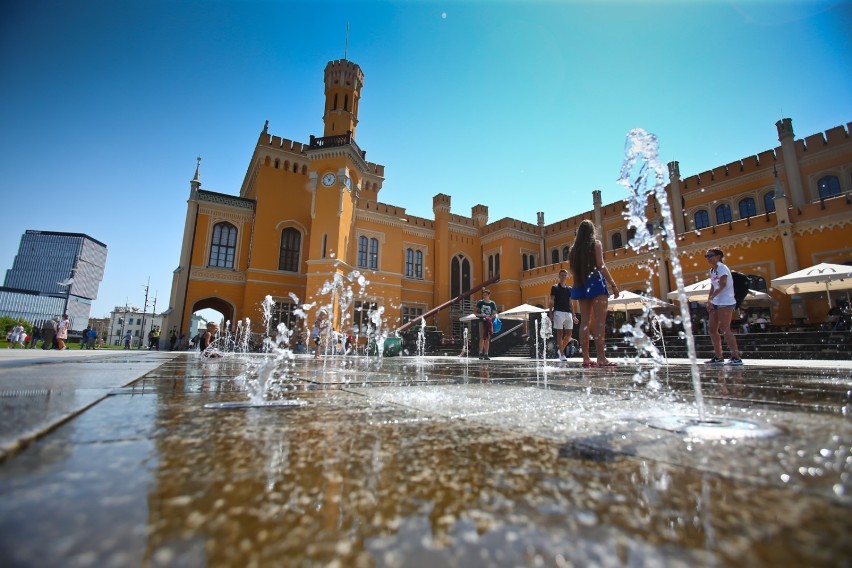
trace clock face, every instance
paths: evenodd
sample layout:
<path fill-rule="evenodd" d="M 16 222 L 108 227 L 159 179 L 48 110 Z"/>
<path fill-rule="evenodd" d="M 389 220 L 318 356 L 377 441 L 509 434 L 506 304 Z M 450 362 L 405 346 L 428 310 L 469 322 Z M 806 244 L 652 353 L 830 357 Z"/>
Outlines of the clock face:
<path fill-rule="evenodd" d="M 322 184 L 325 186 L 330 186 L 334 183 L 336 179 L 336 175 L 333 173 L 327 173 L 323 175 L 322 180 Z"/>

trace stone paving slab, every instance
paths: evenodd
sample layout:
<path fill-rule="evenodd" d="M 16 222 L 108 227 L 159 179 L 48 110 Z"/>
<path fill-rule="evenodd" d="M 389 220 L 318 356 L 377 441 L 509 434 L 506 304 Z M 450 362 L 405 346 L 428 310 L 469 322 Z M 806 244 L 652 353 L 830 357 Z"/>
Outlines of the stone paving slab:
<path fill-rule="evenodd" d="M 112 389 L 125 386 L 174 357 L 174 354 L 165 352 L 98 350 L 77 350 L 53 351 L 0 349 L 0 459 L 106 397 Z"/>
<path fill-rule="evenodd" d="M 0 462 L 0 556 L 11 566 L 516 566 L 539 565 L 616 566 L 843 566 L 852 555 L 852 455 L 852 426 L 848 412 L 852 365 L 846 362 L 748 364 L 743 370 L 702 370 L 708 412 L 765 421 L 783 429 L 779 436 L 766 440 L 704 441 L 648 426 L 647 416 L 694 412 L 688 368 L 675 362 L 656 376 L 657 385 L 636 381 L 634 366 L 595 370 L 549 362 L 546 369 L 527 359 L 496 358 L 489 362 L 454 358 L 324 359 L 300 357 L 280 362 L 273 396 L 305 400 L 306 407 L 208 410 L 204 404 L 245 400 L 262 356 L 203 361 L 194 354 L 131 353 L 123 361 L 97 354 L 38 362 L 32 384 L 49 389 L 58 368 L 62 396 L 85 397 L 96 391 L 100 398 Z M 0 354 L 0 389 L 8 380 L 11 392 L 25 388 L 11 372 L 29 368 Z M 121 364 L 138 380 L 118 378 Z"/>

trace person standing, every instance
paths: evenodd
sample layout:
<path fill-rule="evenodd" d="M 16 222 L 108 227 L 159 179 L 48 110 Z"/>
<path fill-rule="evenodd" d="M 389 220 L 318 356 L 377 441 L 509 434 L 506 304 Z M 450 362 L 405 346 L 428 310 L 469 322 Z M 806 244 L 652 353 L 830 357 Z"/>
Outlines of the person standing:
<path fill-rule="evenodd" d="M 53 345 L 58 324 L 58 317 L 54 316 L 53 318 L 45 320 L 42 325 L 42 337 L 43 339 L 42 350 L 50 350 L 53 346 Z"/>
<path fill-rule="evenodd" d="M 19 322 L 12 329 L 9 338 L 9 342 L 7 347 L 14 349 L 20 347 L 24 347 L 24 340 L 26 336 L 24 328 Z"/>
<path fill-rule="evenodd" d="M 176 328 L 173 327 L 170 331 L 169 338 L 169 349 L 170 351 L 174 351 L 178 338 Z"/>
<path fill-rule="evenodd" d="M 567 285 L 568 270 L 560 269 L 558 276 L 558 283 L 552 286 L 550 296 L 550 316 L 553 323 L 553 327 L 556 331 L 556 344 L 560 361 L 566 361 L 565 350 L 572 338 L 573 326 L 579 322 L 572 310 L 571 287 Z"/>
<path fill-rule="evenodd" d="M 705 255 L 711 266 L 710 275 L 711 287 L 706 306 L 709 316 L 709 334 L 713 345 L 714 355 L 706 364 L 715 365 L 724 364 L 722 345 L 722 335 L 732 355 L 727 364 L 734 366 L 743 366 L 735 335 L 731 329 L 731 323 L 736 303 L 733 286 L 733 280 L 730 269 L 723 262 L 724 254 L 722 249 L 708 249 Z"/>
<path fill-rule="evenodd" d="M 128 330 L 124 336 L 123 340 L 124 342 L 124 349 L 127 350 L 131 349 L 132 338 L 132 334 L 130 330 Z"/>
<path fill-rule="evenodd" d="M 40 327 L 36 326 L 32 326 L 32 334 L 30 340 L 29 349 L 35 349 L 39 340 L 41 339 L 41 332 Z"/>
<path fill-rule="evenodd" d="M 479 359 L 486 360 L 490 360 L 489 354 L 491 337 L 493 330 L 493 320 L 497 315 L 497 307 L 495 303 L 490 300 L 490 290 L 485 288 L 482 292 L 482 299 L 477 302 L 476 309 L 476 313 L 479 320 L 479 335 L 480 339 L 479 346 Z"/>
<path fill-rule="evenodd" d="M 65 342 L 67 338 L 70 327 L 70 323 L 69 319 L 68 314 L 64 314 L 62 318 L 57 327 L 56 336 L 56 341 L 58 345 L 59 351 L 67 349 Z"/>
<path fill-rule="evenodd" d="M 88 326 L 83 330 L 80 343 L 80 349 L 88 349 L 88 335 L 90 330 L 90 326 Z"/>
<path fill-rule="evenodd" d="M 149 331 L 148 338 L 148 346 L 149 350 L 159 350 L 160 331 L 159 326 L 155 326 Z"/>
<path fill-rule="evenodd" d="M 330 334 L 330 323 L 328 320 L 328 312 L 324 309 L 319 309 L 317 320 L 316 320 L 312 329 L 312 340 L 315 345 L 315 358 L 319 358 L 323 350 L 328 348 L 328 342 Z"/>
<path fill-rule="evenodd" d="M 88 345 L 88 349 L 93 350 L 96 348 L 96 341 L 98 333 L 95 327 L 91 327 L 89 331 L 88 335 L 85 339 Z"/>
<path fill-rule="evenodd" d="M 583 220 L 579 225 L 574 243 L 569 253 L 569 260 L 573 275 L 572 298 L 578 302 L 582 318 L 580 325 L 580 339 L 583 356 L 583 367 L 614 367 L 615 363 L 608 361 L 605 354 L 605 330 L 609 292 L 607 282 L 611 285 L 613 294 L 618 295 L 618 288 L 603 260 L 603 248 L 601 243 L 596 237 L 595 225 L 590 220 Z M 598 362 L 592 362 L 589 356 L 590 328 L 592 324 Z"/>

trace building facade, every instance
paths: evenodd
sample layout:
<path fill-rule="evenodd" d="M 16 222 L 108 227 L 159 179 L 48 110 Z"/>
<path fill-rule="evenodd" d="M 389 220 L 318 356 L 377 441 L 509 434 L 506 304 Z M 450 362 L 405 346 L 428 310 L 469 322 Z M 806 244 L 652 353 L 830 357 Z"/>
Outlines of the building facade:
<path fill-rule="evenodd" d="M 68 313 L 73 329 L 82 329 L 88 322 L 92 301 L 96 299 L 100 283 L 103 278 L 107 255 L 107 246 L 85 234 L 45 231 L 27 230 L 23 236 L 12 268 L 7 270 L 4 285 L 0 292 L 0 315 L 25 318 L 35 324 L 54 316 Z"/>
<path fill-rule="evenodd" d="M 163 315 L 159 314 L 145 313 L 137 307 L 118 306 L 111 311 L 108 325 L 107 342 L 112 345 L 123 345 L 123 339 L 127 332 L 131 332 L 132 340 L 132 347 L 148 346 L 148 333 L 155 327 L 159 327 L 162 331 Z M 168 334 L 161 334 L 161 345 L 168 340 Z"/>
<path fill-rule="evenodd" d="M 391 330 L 499 274 L 499 281 L 489 287 L 500 310 L 524 303 L 548 306 L 550 289 L 565 262 L 579 222 L 593 220 L 604 245 L 607 265 L 622 289 L 637 290 L 662 298 L 675 288 L 671 254 L 663 238 L 654 249 L 637 252 L 627 246 L 632 236 L 625 219 L 626 201 L 602 204 L 600 191 L 591 191 L 591 210 L 547 224 L 541 212 L 535 224 L 507 217 L 490 223 L 486 204 L 475 205 L 468 216 L 452 212 L 450 195 L 439 193 L 432 198 L 432 219 L 409 215 L 403 207 L 378 201 L 384 180 L 384 166 L 368 161 L 355 139 L 364 76 L 359 66 L 345 59 L 329 62 L 324 73 L 325 101 L 322 138 L 311 136 L 306 144 L 272 135 L 263 126 L 238 196 L 202 190 L 198 167 L 191 182 L 180 261 L 174 273 L 167 326 L 186 330 L 194 311 L 214 307 L 231 322 L 248 317 L 258 323 L 267 294 L 272 300 L 272 321 L 299 326 L 304 305 L 311 322 L 318 306 L 329 307 L 337 328 L 358 331 L 372 321 Z M 710 247 L 723 248 L 729 265 L 751 276 L 754 287 L 766 289 L 771 279 L 819 262 L 852 263 L 852 123 L 797 140 L 790 118 L 776 123 L 779 146 L 696 175 L 681 177 L 679 162 L 669 162 L 666 191 L 677 240 L 677 249 L 686 285 L 707 278 L 708 268 L 702 254 Z M 828 307 L 816 297 L 788 297 L 770 290 L 777 301 L 772 316 L 777 323 L 823 318 Z M 457 337 L 463 328 L 457 319 L 471 311 L 469 300 L 433 315 L 427 323 Z M 651 200 L 646 211 L 650 225 L 660 235 L 660 208 Z"/>

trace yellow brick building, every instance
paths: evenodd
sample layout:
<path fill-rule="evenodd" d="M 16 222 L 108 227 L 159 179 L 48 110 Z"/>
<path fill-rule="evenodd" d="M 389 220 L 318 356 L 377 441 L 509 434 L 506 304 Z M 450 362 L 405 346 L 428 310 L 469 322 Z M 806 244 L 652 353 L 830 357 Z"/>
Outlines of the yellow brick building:
<path fill-rule="evenodd" d="M 629 239 L 623 201 L 602 205 L 599 191 L 592 191 L 592 210 L 547 225 L 541 212 L 535 224 L 505 217 L 489 224 L 487 205 L 474 205 L 469 217 L 451 212 L 451 195 L 434 195 L 432 220 L 411 215 L 402 207 L 379 202 L 385 167 L 367 160 L 355 140 L 364 74 L 358 65 L 347 60 L 333 60 L 325 68 L 324 135 L 302 143 L 269 134 L 267 124 L 259 136 L 238 196 L 202 190 L 198 168 L 191 183 L 179 267 L 175 270 L 166 325 L 187 332 L 192 312 L 213 307 L 232 322 L 246 318 L 259 323 L 261 304 L 268 294 L 275 300 L 274 318 L 296 326 L 300 304 L 333 305 L 336 327 L 347 329 L 362 323 L 368 309 L 383 305 L 385 328 L 391 330 L 499 274 L 499 282 L 491 286 L 492 298 L 502 310 L 522 303 L 548 305 L 550 286 L 555 282 L 580 221 L 590 219 L 597 225 L 610 271 L 622 289 L 643 290 L 663 299 L 674 286 L 670 254 L 664 242 L 653 252 L 637 253 L 625 246 Z M 668 164 L 670 181 L 666 188 L 677 237 L 678 251 L 687 284 L 706 278 L 709 269 L 702 255 L 709 246 L 724 249 L 728 265 L 753 277 L 754 287 L 766 287 L 771 279 L 820 262 L 852 264 L 852 123 L 796 140 L 790 118 L 776 123 L 780 146 L 700 174 L 682 178 L 677 161 Z M 828 308 L 824 296 L 789 297 L 770 290 L 778 301 L 771 314 L 776 324 L 794 320 L 822 321 Z M 447 336 L 460 334 L 459 317 L 471 311 L 468 303 L 442 311 L 428 320 Z M 651 223 L 659 230 L 661 219 L 653 201 L 647 211 Z M 648 265 L 658 267 L 648 289 Z M 357 284 L 357 272 L 370 282 L 364 287 Z M 346 286 L 328 286 L 336 281 Z"/>

